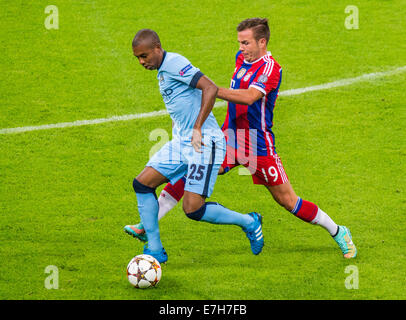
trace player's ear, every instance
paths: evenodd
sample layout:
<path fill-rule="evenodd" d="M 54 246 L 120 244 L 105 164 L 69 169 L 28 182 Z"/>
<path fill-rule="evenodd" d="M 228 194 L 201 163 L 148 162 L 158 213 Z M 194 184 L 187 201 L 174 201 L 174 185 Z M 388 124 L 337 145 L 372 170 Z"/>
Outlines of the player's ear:
<path fill-rule="evenodd" d="M 155 52 L 160 52 L 161 50 L 161 46 L 159 44 L 155 44 L 154 46 L 153 44 L 152 50 Z"/>
<path fill-rule="evenodd" d="M 262 38 L 258 41 L 259 43 L 260 48 L 266 48 L 267 44 L 267 42 L 265 38 Z"/>

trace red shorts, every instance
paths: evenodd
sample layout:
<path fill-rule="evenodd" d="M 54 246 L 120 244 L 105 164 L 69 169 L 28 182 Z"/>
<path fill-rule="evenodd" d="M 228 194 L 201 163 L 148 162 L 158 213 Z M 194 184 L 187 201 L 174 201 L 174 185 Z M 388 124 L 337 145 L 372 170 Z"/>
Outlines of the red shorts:
<path fill-rule="evenodd" d="M 289 181 L 279 156 L 277 154 L 266 156 L 256 156 L 252 155 L 246 156 L 243 155 L 235 149 L 227 145 L 226 155 L 222 165 L 223 169 L 227 172 L 238 165 L 242 165 L 248 169 L 252 175 L 253 183 L 256 184 L 271 186 L 283 184 Z"/>

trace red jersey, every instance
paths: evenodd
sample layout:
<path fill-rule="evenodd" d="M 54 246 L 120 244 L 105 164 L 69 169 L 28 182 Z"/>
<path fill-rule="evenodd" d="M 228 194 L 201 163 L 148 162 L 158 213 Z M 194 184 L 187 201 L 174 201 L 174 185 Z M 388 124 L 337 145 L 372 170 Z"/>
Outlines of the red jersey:
<path fill-rule="evenodd" d="M 275 155 L 275 138 L 271 129 L 273 125 L 273 113 L 280 86 L 282 73 L 282 69 L 269 52 L 259 59 L 253 62 L 246 62 L 240 51 L 236 54 L 236 65 L 230 87 L 232 89 L 247 89 L 251 86 L 265 94 L 263 97 L 255 102 L 251 105 L 242 105 L 229 102 L 226 118 L 222 128 L 226 137 L 228 145 L 237 149 L 242 147 L 251 154 L 260 156 Z"/>

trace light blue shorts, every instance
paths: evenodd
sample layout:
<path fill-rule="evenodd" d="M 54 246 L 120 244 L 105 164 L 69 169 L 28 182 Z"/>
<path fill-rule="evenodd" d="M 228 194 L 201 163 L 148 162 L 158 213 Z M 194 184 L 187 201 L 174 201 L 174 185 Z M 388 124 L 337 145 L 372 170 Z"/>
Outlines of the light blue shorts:
<path fill-rule="evenodd" d="M 215 141 L 203 138 L 204 147 L 203 145 L 200 153 L 196 152 L 190 142 L 186 142 L 175 139 L 168 142 L 156 153 L 152 157 L 146 165 L 155 169 L 168 179 L 173 184 L 186 175 L 185 190 L 208 197 L 212 194 L 217 177 L 219 169 L 224 160 L 226 148 L 225 139 L 218 139 Z"/>

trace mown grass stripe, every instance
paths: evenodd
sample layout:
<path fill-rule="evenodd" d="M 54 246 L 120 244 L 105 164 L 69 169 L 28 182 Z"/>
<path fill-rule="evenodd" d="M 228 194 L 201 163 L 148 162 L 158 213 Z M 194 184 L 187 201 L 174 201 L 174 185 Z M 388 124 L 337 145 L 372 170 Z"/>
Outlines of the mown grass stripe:
<path fill-rule="evenodd" d="M 0 129 L 0 134 L 11 134 L 51 129 L 75 127 L 79 126 L 92 125 L 110 122 L 125 121 L 140 119 L 163 116 L 168 114 L 166 110 L 160 110 L 151 112 L 125 115 L 109 117 L 110 118 L 103 118 L 88 120 L 79 120 L 71 122 L 65 122 L 52 124 L 48 124 L 36 126 L 29 126 L 10 128 L 6 128 Z M 280 96 L 292 96 L 314 91 L 325 90 L 338 87 L 347 86 L 364 81 L 369 81 L 377 78 L 389 76 L 405 72 L 406 70 L 406 66 L 396 68 L 387 71 L 364 74 L 358 77 L 343 79 L 323 84 L 301 88 L 285 90 L 279 93 Z M 222 101 L 223 102 L 216 102 L 214 108 L 226 106 L 226 102 Z"/>

